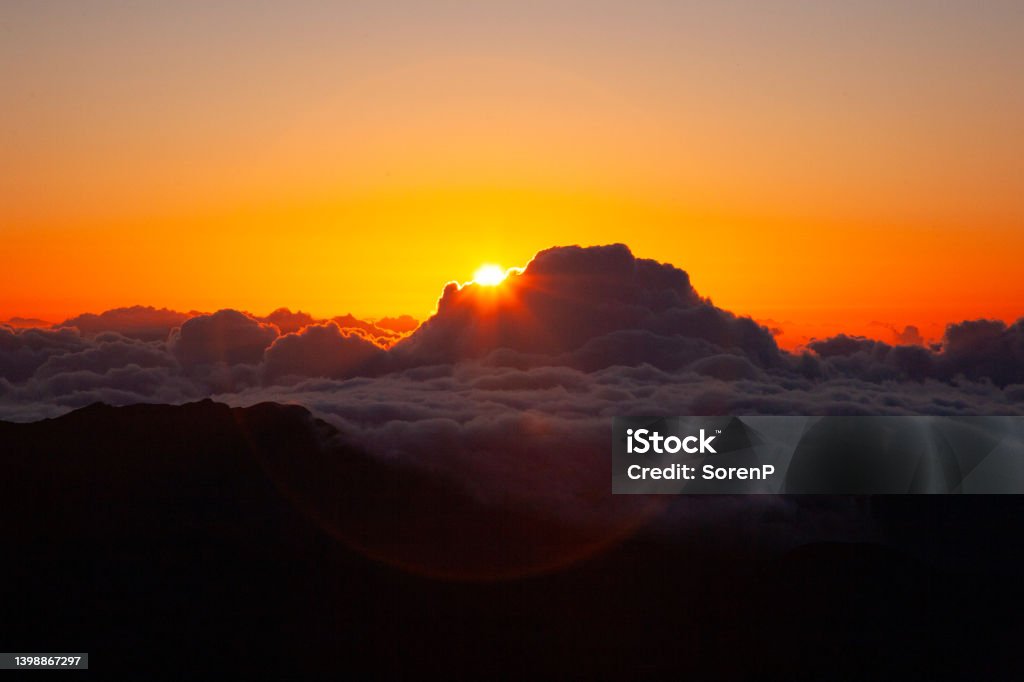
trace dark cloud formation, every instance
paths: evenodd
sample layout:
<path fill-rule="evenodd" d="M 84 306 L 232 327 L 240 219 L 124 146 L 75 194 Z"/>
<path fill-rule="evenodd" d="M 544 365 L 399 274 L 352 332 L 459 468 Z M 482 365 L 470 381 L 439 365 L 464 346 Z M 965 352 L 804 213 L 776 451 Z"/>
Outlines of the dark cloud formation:
<path fill-rule="evenodd" d="M 596 369 L 614 364 L 638 364 L 642 362 L 672 370 L 696 359 L 721 352 L 731 352 L 745 357 L 758 366 L 777 366 L 783 359 L 771 333 L 749 318 L 741 318 L 716 307 L 695 292 L 686 273 L 670 265 L 634 257 L 625 245 L 615 245 L 587 248 L 575 247 L 555 248 L 540 252 L 522 273 L 512 273 L 500 287 L 447 285 L 434 315 L 409 338 L 396 345 L 394 353 L 399 364 L 424 364 L 476 358 L 500 349 L 536 357 L 537 361 Z"/>
<path fill-rule="evenodd" d="M 896 332 L 896 342 L 901 345 L 924 345 L 924 340 L 919 329 L 913 325 L 906 325 L 902 331 Z"/>
<path fill-rule="evenodd" d="M 287 334 L 297 332 L 306 326 L 313 324 L 318 324 L 322 322 L 311 315 L 300 310 L 293 313 L 290 309 L 283 307 L 275 310 L 264 317 L 255 317 L 260 321 L 272 324 L 276 326 L 281 334 Z"/>
<path fill-rule="evenodd" d="M 873 321 L 871 325 L 888 330 L 891 335 L 891 342 L 897 345 L 924 345 L 925 341 L 918 327 L 914 325 L 906 325 L 901 329 L 885 322 Z"/>
<path fill-rule="evenodd" d="M 1024 318 L 1009 326 L 1000 321 L 982 320 L 969 321 L 950 326 L 946 333 L 942 356 L 946 373 L 952 375 L 962 375 L 970 379 L 989 379 L 1001 387 L 1011 384 L 1024 383 Z"/>
<path fill-rule="evenodd" d="M 79 330 L 72 328 L 49 330 L 34 329 L 17 332 L 0 328 L 0 415 L 25 421 L 51 416 L 96 402 L 127 404 L 142 402 L 165 402 L 176 403 L 200 397 L 204 391 L 203 386 L 183 376 L 179 365 L 163 343 L 142 341 L 111 332 L 105 332 L 88 339 L 81 336 Z"/>
<path fill-rule="evenodd" d="M 892 346 L 881 341 L 843 335 L 810 342 L 807 346 L 823 359 L 825 367 L 833 374 L 855 377 L 871 381 L 932 379 L 948 382 L 959 380 L 990 382 L 1001 388 L 1024 382 L 1024 318 L 1011 325 L 997 320 L 974 320 L 949 325 L 937 350 L 914 345 Z"/>
<path fill-rule="evenodd" d="M 166 340 L 171 330 L 179 326 L 192 315 L 163 308 L 159 309 L 143 306 L 135 306 L 109 310 L 99 314 L 86 313 L 57 324 L 56 327 L 76 327 L 84 337 L 91 337 L 104 332 L 115 332 L 127 337 L 150 341 L 161 341 Z"/>
<path fill-rule="evenodd" d="M 320 319 L 302 311 L 292 312 L 287 308 L 280 308 L 264 317 L 251 316 L 258 320 L 275 325 L 282 335 L 297 333 L 309 326 L 322 326 L 331 321 L 343 330 L 357 334 L 371 340 L 377 345 L 385 348 L 392 345 L 416 328 L 420 324 L 408 314 L 397 318 L 385 318 L 379 322 L 387 326 L 372 322 L 361 320 L 350 314 L 335 317 L 330 320 Z"/>
<path fill-rule="evenodd" d="M 936 355 L 921 346 L 892 346 L 880 341 L 841 334 L 824 340 L 813 340 L 807 344 L 823 362 L 816 365 L 815 371 L 830 376 L 848 376 L 875 382 L 890 380 L 923 380 L 927 378 L 936 378 Z"/>
<path fill-rule="evenodd" d="M 265 379 L 272 383 L 293 378 L 321 377 L 336 378 L 350 375 L 354 370 L 383 355 L 385 350 L 364 336 L 349 329 L 342 330 L 334 321 L 322 324 L 305 326 L 300 332 L 287 334 L 278 338 L 266 349 L 264 365 Z"/>
<path fill-rule="evenodd" d="M 171 368 L 175 364 L 160 344 L 144 342 L 111 332 L 106 332 L 94 337 L 89 344 L 74 352 L 51 356 L 37 370 L 33 376 L 38 379 L 55 377 L 71 372 L 92 372 L 100 374 L 131 366 L 142 368 L 164 367 Z"/>
<path fill-rule="evenodd" d="M 21 330 L 0 326 L 0 377 L 12 382 L 20 382 L 29 378 L 51 357 L 80 351 L 86 347 L 87 343 L 75 329 L 61 329 L 55 330 L 30 328 Z"/>
<path fill-rule="evenodd" d="M 172 336 L 168 345 L 172 352 L 184 368 L 191 369 L 197 366 L 221 363 L 227 365 L 260 363 L 264 352 L 279 335 L 276 327 L 234 310 L 222 310 L 213 314 L 200 316 L 189 319 Z"/>
<path fill-rule="evenodd" d="M 360 320 L 349 313 L 343 316 L 337 316 L 331 319 L 339 328 L 356 332 L 383 347 L 389 347 L 402 338 L 405 334 L 383 328 L 374 323 Z"/>

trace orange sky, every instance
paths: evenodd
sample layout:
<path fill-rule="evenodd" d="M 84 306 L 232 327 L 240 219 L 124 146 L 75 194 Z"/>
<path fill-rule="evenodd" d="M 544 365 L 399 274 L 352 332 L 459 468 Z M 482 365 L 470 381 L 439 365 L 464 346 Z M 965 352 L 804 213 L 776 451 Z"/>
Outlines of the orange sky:
<path fill-rule="evenodd" d="M 0 110 L 0 259 L 0 319 L 17 315 L 50 319 L 137 303 L 187 310 L 234 307 L 262 313 L 283 305 L 325 316 L 348 312 L 367 317 L 429 314 L 445 280 L 468 279 L 482 261 L 522 266 L 536 250 L 558 244 L 625 242 L 637 253 L 688 269 L 696 288 L 719 305 L 784 328 L 783 343 L 842 330 L 887 337 L 887 326 L 915 325 L 935 337 L 947 321 L 983 316 L 1011 319 L 1024 314 L 1024 284 L 1018 272 L 1024 251 L 1024 91 L 1022 87 L 1024 10 L 1016 2 L 955 9 L 911 2 L 894 9 L 882 3 L 784 3 L 771 8 L 736 2 L 665 6 L 661 3 L 379 3 L 362 9 L 310 2 L 278 9 L 226 2 L 135 8 L 114 4 L 6 3 L 0 8 L 5 105 Z"/>

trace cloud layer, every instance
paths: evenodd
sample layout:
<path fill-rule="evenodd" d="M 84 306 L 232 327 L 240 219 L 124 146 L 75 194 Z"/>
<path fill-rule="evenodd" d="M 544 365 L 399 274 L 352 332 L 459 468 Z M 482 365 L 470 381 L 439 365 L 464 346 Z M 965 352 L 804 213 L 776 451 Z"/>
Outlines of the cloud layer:
<path fill-rule="evenodd" d="M 340 419 L 367 407 L 366 399 L 353 400 L 360 387 L 373 386 L 371 403 L 394 419 L 414 421 L 427 404 L 445 405 L 457 396 L 470 396 L 473 408 L 606 418 L 613 414 L 786 413 L 923 414 L 1020 414 L 1024 408 L 1024 324 L 979 319 L 950 325 L 941 344 L 929 348 L 841 335 L 810 342 L 802 354 L 780 351 L 769 328 L 717 307 L 694 290 L 684 270 L 633 256 L 625 246 L 549 248 L 499 287 L 450 284 L 444 288 L 435 315 L 410 333 L 415 321 L 407 317 L 370 323 L 348 315 L 326 320 L 281 308 L 262 318 L 236 310 L 189 314 L 137 306 L 77 317 L 48 329 L 0 326 L 0 418 L 33 420 L 93 402 L 181 402 L 207 396 L 245 402 L 253 398 L 304 402 Z M 551 405 L 553 395 L 568 399 Z"/>

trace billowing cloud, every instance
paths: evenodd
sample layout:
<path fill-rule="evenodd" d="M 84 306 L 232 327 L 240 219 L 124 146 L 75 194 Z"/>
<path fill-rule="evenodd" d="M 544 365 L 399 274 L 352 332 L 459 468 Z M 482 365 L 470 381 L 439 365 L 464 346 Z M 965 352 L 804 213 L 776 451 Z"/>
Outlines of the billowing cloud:
<path fill-rule="evenodd" d="M 619 244 L 592 248 L 568 247 L 540 251 L 522 273 L 512 273 L 500 287 L 449 284 L 442 294 L 436 314 L 393 350 L 398 365 L 427 364 L 477 358 L 499 349 L 534 357 L 536 361 L 597 368 L 611 365 L 644 362 L 663 368 L 676 368 L 701 357 L 726 352 L 741 354 L 758 366 L 777 365 L 782 359 L 771 333 L 749 318 L 741 318 L 714 306 L 695 292 L 685 272 L 669 265 L 634 257 L 626 246 Z"/>
<path fill-rule="evenodd" d="M 287 378 L 327 377 L 331 378 L 348 376 L 373 359 L 384 355 L 383 349 L 362 335 L 349 330 L 343 331 L 334 321 L 323 324 L 306 326 L 300 332 L 287 334 L 276 339 L 266 351 L 264 366 L 265 380 L 271 384 Z"/>
<path fill-rule="evenodd" d="M 34 378 L 49 378 L 70 372 L 83 371 L 102 373 L 132 365 L 140 368 L 161 367 L 173 367 L 175 363 L 162 344 L 142 341 L 111 332 L 106 332 L 96 336 L 80 350 L 51 356 L 34 373 Z"/>
<path fill-rule="evenodd" d="M 235 310 L 225 309 L 209 315 L 204 315 L 188 319 L 172 336 L 168 346 L 184 368 L 220 363 L 227 365 L 244 364 L 256 364 L 262 361 L 264 351 L 278 336 L 277 328 Z"/>
<path fill-rule="evenodd" d="M 991 382 L 1000 388 L 1024 382 L 1024 319 L 1010 325 L 998 320 L 975 320 L 949 325 L 942 341 L 935 349 L 914 345 L 893 346 L 881 341 L 843 335 L 810 342 L 807 346 L 824 360 L 824 365 L 831 373 L 873 381 L 933 379 L 948 382 L 960 380 Z"/>
<path fill-rule="evenodd" d="M 323 325 L 329 322 L 336 324 L 340 329 L 355 332 L 380 346 L 385 347 L 392 345 L 418 326 L 418 322 L 410 316 L 404 315 L 397 318 L 384 318 L 380 324 L 359 319 L 350 314 L 337 316 L 328 320 L 315 318 L 311 314 L 301 311 L 293 312 L 284 306 L 263 317 L 253 316 L 257 320 L 275 325 L 282 335 L 300 332 L 305 327 L 313 325 Z"/>
<path fill-rule="evenodd" d="M 51 357 L 80 351 L 88 346 L 75 329 L 62 329 L 54 330 L 33 328 L 18 330 L 7 327 L 0 326 L 0 376 L 12 382 L 19 382 L 29 378 Z"/>
<path fill-rule="evenodd" d="M 109 310 L 99 314 L 86 313 L 66 320 L 55 327 L 76 327 L 83 336 L 90 337 L 105 332 L 115 332 L 127 337 L 150 341 L 161 341 L 166 340 L 171 330 L 179 326 L 192 315 L 163 308 L 159 309 L 143 306 L 135 306 Z"/>
<path fill-rule="evenodd" d="M 20 334 L 21 347 L 11 352 L 10 345 L 0 343 L 0 366 L 14 366 L 15 372 L 5 372 L 0 381 L 0 415 L 25 421 L 48 417 L 96 402 L 127 404 L 142 402 L 180 402 L 200 397 L 205 393 L 202 387 L 182 376 L 177 362 L 163 343 L 142 341 L 111 332 L 104 332 L 90 339 L 84 339 L 76 328 L 63 328 L 55 330 L 28 330 Z M 24 369 L 35 366 L 30 376 L 24 376 Z M 34 346 L 36 353 L 26 355 L 25 350 Z M 48 352 L 41 363 L 41 349 Z"/>
<path fill-rule="evenodd" d="M 384 347 L 388 347 L 392 345 L 402 338 L 404 334 L 379 327 L 374 323 L 360 320 L 349 313 L 345 315 L 333 317 L 331 321 L 335 323 L 340 329 L 357 332 L 360 335 L 372 340 L 378 345 Z"/>
<path fill-rule="evenodd" d="M 890 333 L 890 342 L 897 345 L 925 345 L 925 340 L 917 326 L 913 325 L 905 325 L 902 329 L 894 325 L 885 322 L 877 321 L 873 321 L 870 325 L 885 329 Z"/>
<path fill-rule="evenodd" d="M 315 318 L 311 315 L 300 310 L 293 313 L 289 308 L 283 307 L 275 310 L 266 316 L 254 318 L 263 322 L 274 324 L 279 330 L 281 334 L 287 334 L 297 332 L 304 327 L 308 325 L 321 323 L 322 321 Z"/>
<path fill-rule="evenodd" d="M 962 375 L 970 379 L 988 379 L 1000 386 L 1017 383 L 1024 383 L 1024 318 L 1009 326 L 1000 321 L 983 320 L 967 321 L 950 326 L 946 333 L 942 356 L 944 369 L 948 375 Z"/>

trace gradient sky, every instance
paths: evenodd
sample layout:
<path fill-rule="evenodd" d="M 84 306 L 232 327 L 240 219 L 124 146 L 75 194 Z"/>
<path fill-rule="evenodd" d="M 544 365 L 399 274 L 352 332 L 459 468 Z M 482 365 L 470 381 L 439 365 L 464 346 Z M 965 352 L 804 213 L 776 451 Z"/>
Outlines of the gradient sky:
<path fill-rule="evenodd" d="M 916 324 L 933 337 L 945 322 L 983 316 L 1012 319 L 1024 314 L 1024 133 L 1024 4 L 1017 2 L 620 2 L 127 3 L 6 1 L 0 7 L 0 67 L 4 89 L 0 118 L 0 319 L 16 315 L 58 320 L 76 313 L 139 303 L 185 310 L 232 307 L 264 313 L 283 304 L 325 316 L 347 312 L 366 317 L 430 313 L 445 280 L 467 280 L 483 261 L 522 266 L 537 250 L 556 244 L 626 242 L 637 255 L 668 261 L 690 272 L 695 287 L 718 305 L 785 328 L 789 339 L 844 330 L 886 337 L 885 325 Z"/>

